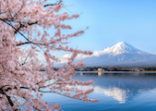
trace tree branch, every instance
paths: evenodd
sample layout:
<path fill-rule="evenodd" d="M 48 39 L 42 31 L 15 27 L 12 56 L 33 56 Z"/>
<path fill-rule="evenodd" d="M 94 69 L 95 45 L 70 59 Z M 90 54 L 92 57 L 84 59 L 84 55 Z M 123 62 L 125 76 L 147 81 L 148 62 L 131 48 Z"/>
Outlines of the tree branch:
<path fill-rule="evenodd" d="M 29 22 L 24 24 L 20 23 L 19 22 L 20 25 L 17 29 L 16 27 L 15 34 L 19 32 L 20 30 L 21 29 L 25 27 L 27 27 L 27 25 L 32 26 L 30 25 L 34 25 L 38 23 L 37 21 L 33 22 Z"/>
<path fill-rule="evenodd" d="M 0 89 L 0 92 L 3 96 L 4 94 L 10 106 L 13 107 L 14 105 L 13 101 L 12 101 L 10 96 L 7 95 L 3 89 Z"/>
<path fill-rule="evenodd" d="M 57 5 L 62 4 L 62 2 L 64 1 L 60 0 L 56 3 L 52 4 L 47 4 L 43 6 L 45 7 L 53 6 Z"/>

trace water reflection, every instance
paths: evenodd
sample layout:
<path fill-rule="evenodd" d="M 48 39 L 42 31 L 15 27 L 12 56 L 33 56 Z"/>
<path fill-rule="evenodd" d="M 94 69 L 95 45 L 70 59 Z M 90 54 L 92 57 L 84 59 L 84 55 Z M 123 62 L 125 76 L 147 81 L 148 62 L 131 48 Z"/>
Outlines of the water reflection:
<path fill-rule="evenodd" d="M 97 86 L 95 86 L 94 89 L 94 93 L 100 94 L 104 94 L 106 96 L 112 97 L 112 98 L 120 103 L 125 103 L 126 101 L 127 94 L 126 91 L 120 88 L 114 87 L 110 88 L 106 88 L 102 87 L 104 88 Z"/>
<path fill-rule="evenodd" d="M 60 96 L 55 94 L 51 94 L 45 95 L 45 99 L 50 103 L 54 102 L 55 103 L 61 103 L 64 110 L 65 111 L 145 111 L 149 110 L 152 111 L 156 111 L 156 76 L 142 75 L 137 76 L 133 75 L 126 74 L 124 75 L 118 75 L 114 74 L 112 75 L 105 75 L 100 77 L 93 75 L 82 75 L 84 76 L 78 75 L 74 78 L 86 81 L 84 80 L 93 80 L 95 81 L 94 86 L 95 90 L 94 90 L 93 94 L 90 95 L 91 98 L 97 98 L 99 102 L 95 103 L 85 103 L 81 101 L 76 100 L 65 97 Z"/>

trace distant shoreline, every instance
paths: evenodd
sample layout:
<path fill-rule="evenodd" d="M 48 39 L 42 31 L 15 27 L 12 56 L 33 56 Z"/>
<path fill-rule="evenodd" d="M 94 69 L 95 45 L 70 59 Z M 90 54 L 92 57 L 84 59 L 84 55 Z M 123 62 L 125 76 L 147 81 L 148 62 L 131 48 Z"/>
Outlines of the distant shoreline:
<path fill-rule="evenodd" d="M 156 71 L 104 71 L 103 74 L 120 74 L 127 73 L 132 74 L 130 73 L 137 74 L 149 74 L 147 73 L 151 74 L 149 73 L 153 74 L 151 73 L 156 73 Z M 85 73 L 83 74 L 93 73 L 97 74 L 99 72 L 97 71 L 75 71 L 78 73 Z"/>
<path fill-rule="evenodd" d="M 156 74 L 156 67 L 125 67 L 127 66 L 123 67 L 119 67 L 115 66 L 117 67 L 87 67 L 80 69 L 77 70 L 78 73 L 85 74 L 89 74 L 89 73 L 101 75 L 106 74 L 125 74 L 123 73 L 128 74 Z"/>

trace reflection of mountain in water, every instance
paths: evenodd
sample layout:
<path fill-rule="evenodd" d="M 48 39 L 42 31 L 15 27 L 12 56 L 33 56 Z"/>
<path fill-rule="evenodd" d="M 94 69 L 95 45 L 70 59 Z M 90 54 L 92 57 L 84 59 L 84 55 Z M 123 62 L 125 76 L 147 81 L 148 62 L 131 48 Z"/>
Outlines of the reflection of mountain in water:
<path fill-rule="evenodd" d="M 117 74 L 119 75 L 105 75 L 101 77 L 93 76 L 89 77 L 89 79 L 91 79 L 95 81 L 95 93 L 98 94 L 105 94 L 103 95 L 111 97 L 115 100 L 120 103 L 124 103 L 135 98 L 136 96 L 137 95 L 146 92 L 151 91 L 155 91 L 156 87 L 156 77 L 154 76 L 149 76 L 143 75 L 137 76 L 125 74 L 126 75 L 121 75 Z M 86 77 L 84 76 L 80 76 L 84 78 Z"/>
<path fill-rule="evenodd" d="M 126 91 L 116 87 L 110 88 L 104 88 L 97 86 L 94 88 L 94 92 L 98 94 L 103 94 L 107 96 L 111 97 L 115 100 L 120 103 L 125 103 L 126 99 L 127 96 Z"/>

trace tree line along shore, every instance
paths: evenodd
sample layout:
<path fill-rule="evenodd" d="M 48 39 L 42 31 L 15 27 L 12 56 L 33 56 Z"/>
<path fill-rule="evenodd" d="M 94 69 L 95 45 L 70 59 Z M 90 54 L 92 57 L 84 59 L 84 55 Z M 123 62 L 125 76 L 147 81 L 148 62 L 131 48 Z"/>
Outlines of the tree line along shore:
<path fill-rule="evenodd" d="M 103 70 L 105 72 L 155 72 L 156 74 L 156 66 L 154 67 L 86 67 L 79 69 L 76 70 L 79 71 L 94 71 Z"/>

